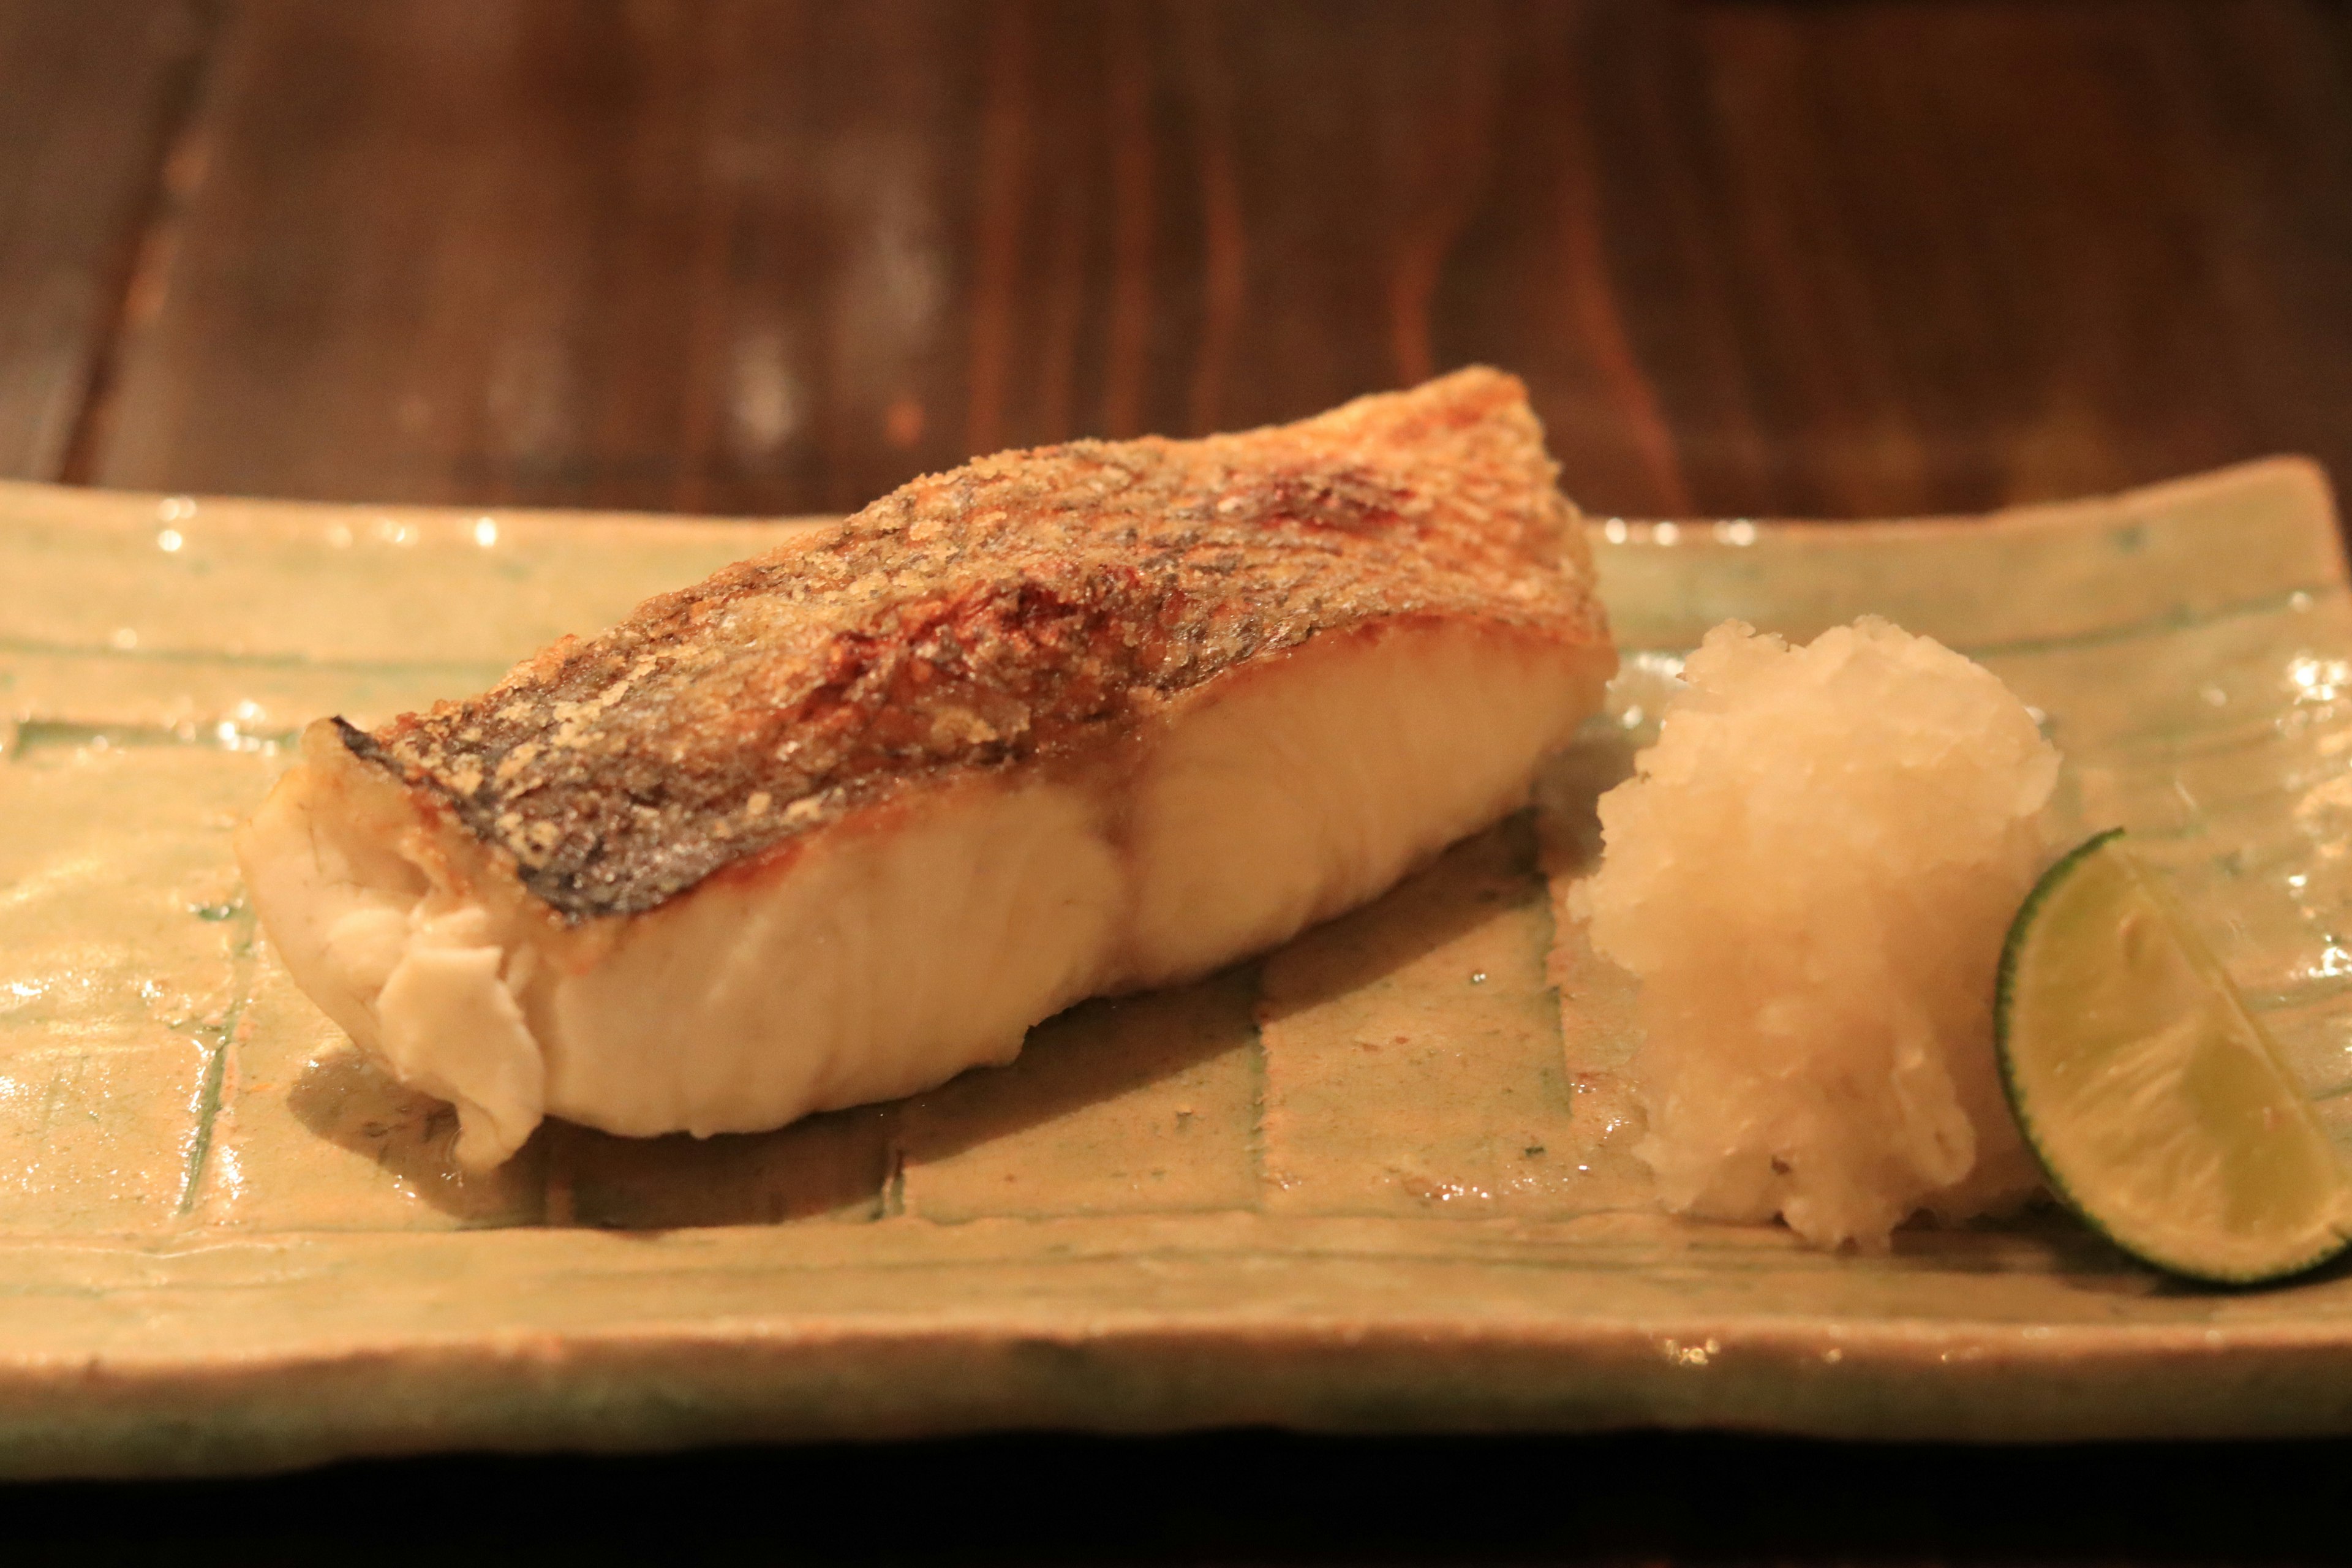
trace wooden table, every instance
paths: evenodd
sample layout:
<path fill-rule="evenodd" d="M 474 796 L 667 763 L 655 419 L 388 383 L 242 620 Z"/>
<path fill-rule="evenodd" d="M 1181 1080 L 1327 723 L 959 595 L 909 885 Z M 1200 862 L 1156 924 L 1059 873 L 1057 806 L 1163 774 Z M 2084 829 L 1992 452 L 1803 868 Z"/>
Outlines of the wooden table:
<path fill-rule="evenodd" d="M 1957 509 L 2119 485 L 2284 447 L 2352 469 L 2352 12 L 2309 4 L 1482 4 L 1475 0 L 1213 4 L 491 0 L 8 0 L 0 34 L 0 473 L 138 488 L 331 498 L 773 512 L 843 510 L 974 451 L 1087 434 L 1187 433 L 1286 418 L 1470 360 L 1512 367 L 1529 381 L 1573 495 L 1596 512 L 1865 515 Z"/>
<path fill-rule="evenodd" d="M 1288 417 L 1471 360 L 1507 365 L 1529 382 L 1571 493 L 1595 513 L 1865 516 L 1955 510 L 2105 488 L 2290 448 L 2352 474 L 2352 10 L 2316 4 L 1503 4 L 1465 0 L 875 3 L 827 0 L 0 0 L 0 474 L 173 491 L 768 513 L 843 510 L 974 451 L 1090 434 L 1191 433 Z M 600 1463 L 432 1462 L 227 1489 L 16 1491 L 32 1538 L 201 1541 L 205 1520 L 249 1547 L 386 1530 L 393 1500 L 526 1499 L 516 1514 L 617 1552 L 668 1508 L 793 1532 L 803 1509 L 851 1508 L 814 1529 L 830 1553 L 1153 1555 L 1131 1535 L 1076 1536 L 1058 1512 L 1073 1492 L 1132 1494 L 1181 1556 L 1969 1557 L 2063 1554 L 2258 1556 L 2297 1529 L 2317 1542 L 2347 1453 L 2336 1446 L 1956 1454 L 1683 1438 L 1365 1445 L 1229 1436 L 1142 1446 L 1035 1440 Z M 645 1505 L 617 1534 L 592 1521 L 622 1495 Z M 2047 1528 L 2021 1507 L 2074 1502 Z"/>

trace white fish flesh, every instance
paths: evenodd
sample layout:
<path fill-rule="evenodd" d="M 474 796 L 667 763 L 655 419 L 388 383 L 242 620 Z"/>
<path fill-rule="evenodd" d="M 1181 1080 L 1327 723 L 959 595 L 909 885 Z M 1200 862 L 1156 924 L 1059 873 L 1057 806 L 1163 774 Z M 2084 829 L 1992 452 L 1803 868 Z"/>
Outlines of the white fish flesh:
<path fill-rule="evenodd" d="M 1596 708 L 1615 661 L 1587 549 L 1517 380 L 1475 369 L 1288 426 L 1192 441 L 1083 442 L 995 457 L 906 486 L 845 522 L 650 601 L 607 632 L 552 644 L 485 693 L 362 731 L 336 719 L 309 728 L 301 756 L 236 841 L 265 930 L 304 991 L 400 1080 L 456 1104 L 461 1163 L 499 1163 L 549 1114 L 626 1134 L 766 1130 L 813 1111 L 901 1096 L 1016 1053 L 1030 1026 L 1087 995 L 1166 984 L 1209 973 L 1375 896 L 1417 863 L 1521 804 L 1538 760 Z"/>

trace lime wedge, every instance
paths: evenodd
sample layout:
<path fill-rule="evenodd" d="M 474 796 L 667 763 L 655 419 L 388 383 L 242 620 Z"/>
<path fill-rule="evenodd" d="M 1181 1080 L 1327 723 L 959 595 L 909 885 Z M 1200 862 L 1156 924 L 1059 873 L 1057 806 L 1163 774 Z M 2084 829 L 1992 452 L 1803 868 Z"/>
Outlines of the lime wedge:
<path fill-rule="evenodd" d="M 1997 1042 L 2004 1085 L 2021 1131 L 2060 1198 L 2124 1250 L 2154 1266 L 2194 1279 L 2247 1285 L 2302 1272 L 2343 1252 L 2352 1218 L 2352 1180 L 2271 1039 L 2152 874 L 2121 845 L 2119 829 L 2090 839 L 2042 878 L 2012 921 L 2001 960 L 1996 1006 Z"/>

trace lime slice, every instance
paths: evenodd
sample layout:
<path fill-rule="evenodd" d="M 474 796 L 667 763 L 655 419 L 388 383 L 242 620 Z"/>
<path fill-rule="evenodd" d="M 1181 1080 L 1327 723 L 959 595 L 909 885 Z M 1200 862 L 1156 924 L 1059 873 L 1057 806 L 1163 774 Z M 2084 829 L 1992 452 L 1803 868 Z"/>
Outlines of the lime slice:
<path fill-rule="evenodd" d="M 2305 1271 L 2344 1250 L 2352 1216 L 2352 1181 L 2273 1042 L 2150 872 L 2121 845 L 2119 829 L 2093 838 L 2059 861 L 2038 883 L 2011 924 L 2000 963 L 1996 1007 L 1997 1041 L 2004 1084 L 2021 1128 L 2058 1194 L 2094 1227 L 2140 1260 L 2195 1279 L 2247 1285 Z"/>

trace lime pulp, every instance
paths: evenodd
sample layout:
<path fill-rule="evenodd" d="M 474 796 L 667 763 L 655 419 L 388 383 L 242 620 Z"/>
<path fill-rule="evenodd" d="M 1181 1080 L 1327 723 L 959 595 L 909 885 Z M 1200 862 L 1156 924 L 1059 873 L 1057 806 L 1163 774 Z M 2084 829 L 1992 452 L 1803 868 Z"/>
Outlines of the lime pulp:
<path fill-rule="evenodd" d="M 2059 1197 L 2126 1252 L 2168 1272 L 2204 1281 L 2250 1285 L 2303 1272 L 2343 1252 L 2352 1223 L 2352 1179 L 2272 1040 L 2151 871 L 2124 847 L 2119 829 L 2090 839 L 2045 873 L 2013 920 L 2000 960 L 1995 1036 L 2004 1086 L 2020 1127 Z"/>

